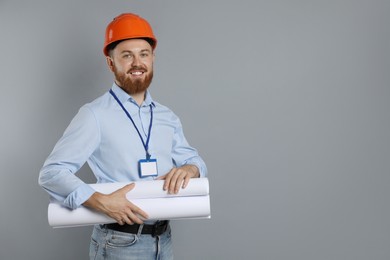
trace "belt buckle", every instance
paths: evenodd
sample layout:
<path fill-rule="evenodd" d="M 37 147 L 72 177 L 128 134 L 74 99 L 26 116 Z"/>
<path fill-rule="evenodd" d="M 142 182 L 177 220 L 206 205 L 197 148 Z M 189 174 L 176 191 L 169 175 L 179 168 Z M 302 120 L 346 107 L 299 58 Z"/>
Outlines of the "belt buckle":
<path fill-rule="evenodd" d="M 152 232 L 152 237 L 157 237 L 155 236 L 163 234 L 160 232 L 164 232 L 163 227 L 164 229 L 164 225 L 162 221 L 158 221 L 153 225 Z"/>

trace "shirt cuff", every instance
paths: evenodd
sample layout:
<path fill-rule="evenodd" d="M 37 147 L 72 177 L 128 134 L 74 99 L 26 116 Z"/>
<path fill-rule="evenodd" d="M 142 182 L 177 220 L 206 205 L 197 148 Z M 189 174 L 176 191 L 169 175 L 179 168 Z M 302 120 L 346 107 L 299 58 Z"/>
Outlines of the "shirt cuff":
<path fill-rule="evenodd" d="M 198 160 L 194 158 L 189 160 L 188 160 L 184 163 L 187 165 L 195 165 L 198 169 L 200 174 L 200 178 L 203 178 L 207 176 L 207 170 L 206 166 L 202 160 Z"/>
<path fill-rule="evenodd" d="M 81 206 L 84 202 L 90 198 L 95 191 L 94 189 L 90 187 L 90 185 L 84 183 L 79 186 L 76 190 L 69 194 L 67 198 L 65 199 L 64 204 L 67 208 L 75 209 Z"/>

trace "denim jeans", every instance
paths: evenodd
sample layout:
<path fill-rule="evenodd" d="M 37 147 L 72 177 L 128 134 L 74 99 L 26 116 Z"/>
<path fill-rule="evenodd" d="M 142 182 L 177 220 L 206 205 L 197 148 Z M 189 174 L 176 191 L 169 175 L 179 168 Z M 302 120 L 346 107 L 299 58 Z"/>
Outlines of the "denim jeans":
<path fill-rule="evenodd" d="M 105 228 L 105 225 L 95 225 L 91 238 L 90 249 L 90 254 L 89 252 L 90 259 L 99 260 L 105 259 L 114 260 L 126 259 L 143 260 L 172 260 L 173 258 L 172 242 L 171 237 L 171 230 L 169 226 L 168 230 L 160 236 L 153 237 L 148 234 L 133 234 L 121 232 Z"/>

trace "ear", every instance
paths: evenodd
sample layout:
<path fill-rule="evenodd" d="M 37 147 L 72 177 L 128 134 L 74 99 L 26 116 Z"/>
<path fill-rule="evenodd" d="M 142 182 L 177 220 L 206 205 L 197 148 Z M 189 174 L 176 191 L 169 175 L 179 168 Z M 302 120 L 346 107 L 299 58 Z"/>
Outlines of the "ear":
<path fill-rule="evenodd" d="M 106 56 L 106 62 L 110 70 L 113 72 L 113 69 L 114 65 L 113 60 L 110 56 Z"/>

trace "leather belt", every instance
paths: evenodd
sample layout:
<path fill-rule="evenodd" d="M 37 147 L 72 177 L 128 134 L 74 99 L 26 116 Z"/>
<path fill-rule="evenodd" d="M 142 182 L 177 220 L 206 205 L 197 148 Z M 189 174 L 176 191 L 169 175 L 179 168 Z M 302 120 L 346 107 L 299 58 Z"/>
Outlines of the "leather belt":
<path fill-rule="evenodd" d="M 166 221 L 158 221 L 154 224 L 152 225 L 148 225 L 144 224 L 142 228 L 141 234 L 149 234 L 153 237 L 162 235 L 168 228 L 169 224 L 169 220 L 164 220 Z M 111 224 L 106 224 L 105 227 L 113 230 L 127 233 L 136 234 L 137 234 L 141 225 L 139 224 L 127 225 L 129 224 L 121 225 L 117 224 L 119 223 L 115 223 Z"/>

